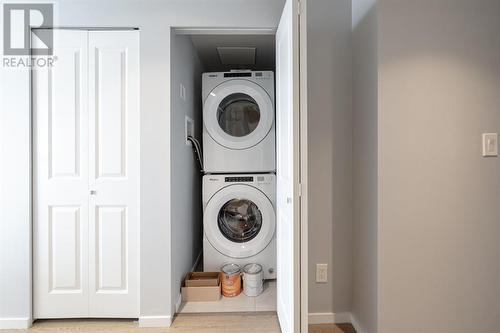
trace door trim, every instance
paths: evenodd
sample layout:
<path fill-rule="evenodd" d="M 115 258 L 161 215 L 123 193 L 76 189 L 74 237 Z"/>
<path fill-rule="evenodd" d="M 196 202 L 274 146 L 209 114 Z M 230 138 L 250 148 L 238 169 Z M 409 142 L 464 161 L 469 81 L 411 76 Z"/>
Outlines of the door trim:
<path fill-rule="evenodd" d="M 298 0 L 299 12 L 299 91 L 299 113 L 300 167 L 300 265 L 300 332 L 308 332 L 309 318 L 308 299 L 309 273 L 308 246 L 308 161 L 308 121 L 308 111 L 307 104 L 308 100 L 307 77 L 307 0 Z"/>
<path fill-rule="evenodd" d="M 277 27 L 267 27 L 257 28 L 259 27 L 251 28 L 241 28 L 237 27 L 233 28 L 209 27 L 172 27 L 171 29 L 175 34 L 184 35 L 197 35 L 222 34 L 226 35 L 231 34 L 231 35 L 235 34 L 239 35 L 240 34 L 245 35 L 249 34 L 254 35 L 267 35 L 276 33 Z"/>

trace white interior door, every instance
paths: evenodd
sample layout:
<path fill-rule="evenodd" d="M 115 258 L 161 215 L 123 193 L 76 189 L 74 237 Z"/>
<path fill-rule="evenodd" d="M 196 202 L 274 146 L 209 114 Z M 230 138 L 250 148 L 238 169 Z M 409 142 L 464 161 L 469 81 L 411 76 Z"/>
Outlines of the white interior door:
<path fill-rule="evenodd" d="M 140 145 L 139 128 L 140 121 L 139 108 L 139 34 L 134 31 L 91 31 L 89 35 L 89 127 L 90 131 L 89 140 L 89 188 L 90 192 L 89 209 L 89 248 L 90 300 L 89 311 L 91 317 L 137 317 L 139 310 L 139 192 Z"/>
<path fill-rule="evenodd" d="M 276 124 L 277 132 L 277 271 L 277 304 L 278 316 L 282 331 L 285 333 L 300 332 L 300 198 L 299 194 L 300 178 L 299 164 L 300 160 L 299 109 L 299 31 L 298 0 L 287 0 L 285 4 L 276 35 L 276 110 L 277 120 Z"/>
<path fill-rule="evenodd" d="M 139 54 L 138 31 L 109 31 L 95 32 L 55 29 L 54 34 L 54 54 L 58 57 L 52 68 L 38 68 L 33 75 L 34 137 L 34 318 L 103 317 L 137 317 L 139 310 L 139 125 Z"/>
<path fill-rule="evenodd" d="M 87 33 L 83 31 L 54 31 L 54 54 L 57 58 L 57 64 L 50 68 L 46 67 L 38 68 L 33 73 L 33 101 L 34 161 L 33 204 L 34 230 L 33 234 L 34 292 L 34 318 L 78 317 L 88 312 L 88 218 L 89 214 L 88 197 L 88 142 Z M 32 42 L 36 45 L 38 39 L 34 38 Z"/>

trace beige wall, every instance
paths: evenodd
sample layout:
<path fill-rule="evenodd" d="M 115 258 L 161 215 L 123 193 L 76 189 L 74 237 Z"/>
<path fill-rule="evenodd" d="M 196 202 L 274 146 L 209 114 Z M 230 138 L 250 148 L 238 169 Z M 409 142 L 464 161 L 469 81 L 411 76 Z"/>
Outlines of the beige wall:
<path fill-rule="evenodd" d="M 351 221 L 352 208 L 351 201 L 352 178 L 351 171 L 352 152 L 351 131 L 352 122 L 351 105 L 351 71 L 350 18 L 351 8 L 349 0 L 316 0 L 307 2 L 307 19 L 308 39 L 307 43 L 308 71 L 308 129 L 309 205 L 309 313 L 328 313 L 349 311 L 351 304 L 351 259 L 352 253 L 351 234 L 352 230 Z M 315 284 L 315 263 L 327 263 L 329 267 L 327 284 Z"/>
<path fill-rule="evenodd" d="M 378 138 L 378 95 L 377 38 L 377 17 L 375 0 L 354 0 L 353 5 L 353 173 L 353 275 L 352 314 L 358 333 L 377 333 L 377 261 L 378 193 L 378 179 L 377 175 L 378 167 Z"/>
<path fill-rule="evenodd" d="M 500 132 L 500 0 L 379 0 L 379 8 L 379 206 L 379 332 L 384 333 L 490 333 L 499 331 L 500 323 L 500 158 L 481 158 L 481 132 Z"/>

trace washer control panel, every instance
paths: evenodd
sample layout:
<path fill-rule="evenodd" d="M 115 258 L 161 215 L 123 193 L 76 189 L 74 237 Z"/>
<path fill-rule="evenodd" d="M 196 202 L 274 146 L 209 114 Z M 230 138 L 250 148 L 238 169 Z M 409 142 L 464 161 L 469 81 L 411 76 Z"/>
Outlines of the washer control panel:
<path fill-rule="evenodd" d="M 237 177 L 225 177 L 225 182 L 252 182 L 254 181 L 254 177 L 248 177 L 250 176 L 245 177 L 239 176 L 235 176 Z"/>
<path fill-rule="evenodd" d="M 244 78 L 265 79 L 274 79 L 274 73 L 271 71 L 258 71 L 238 70 L 234 70 L 229 72 L 215 72 L 203 73 L 203 77 L 212 79 L 229 78 Z"/>

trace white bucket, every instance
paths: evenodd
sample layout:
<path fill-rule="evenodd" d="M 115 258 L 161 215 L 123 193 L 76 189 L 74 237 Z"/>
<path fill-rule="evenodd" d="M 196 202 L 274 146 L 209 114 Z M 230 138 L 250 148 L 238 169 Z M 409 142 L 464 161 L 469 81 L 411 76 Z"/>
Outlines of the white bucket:
<path fill-rule="evenodd" d="M 264 277 L 263 273 L 262 266 L 258 264 L 248 264 L 243 267 L 243 290 L 244 294 L 248 296 L 253 297 L 260 295 L 263 291 L 263 287 Z"/>

